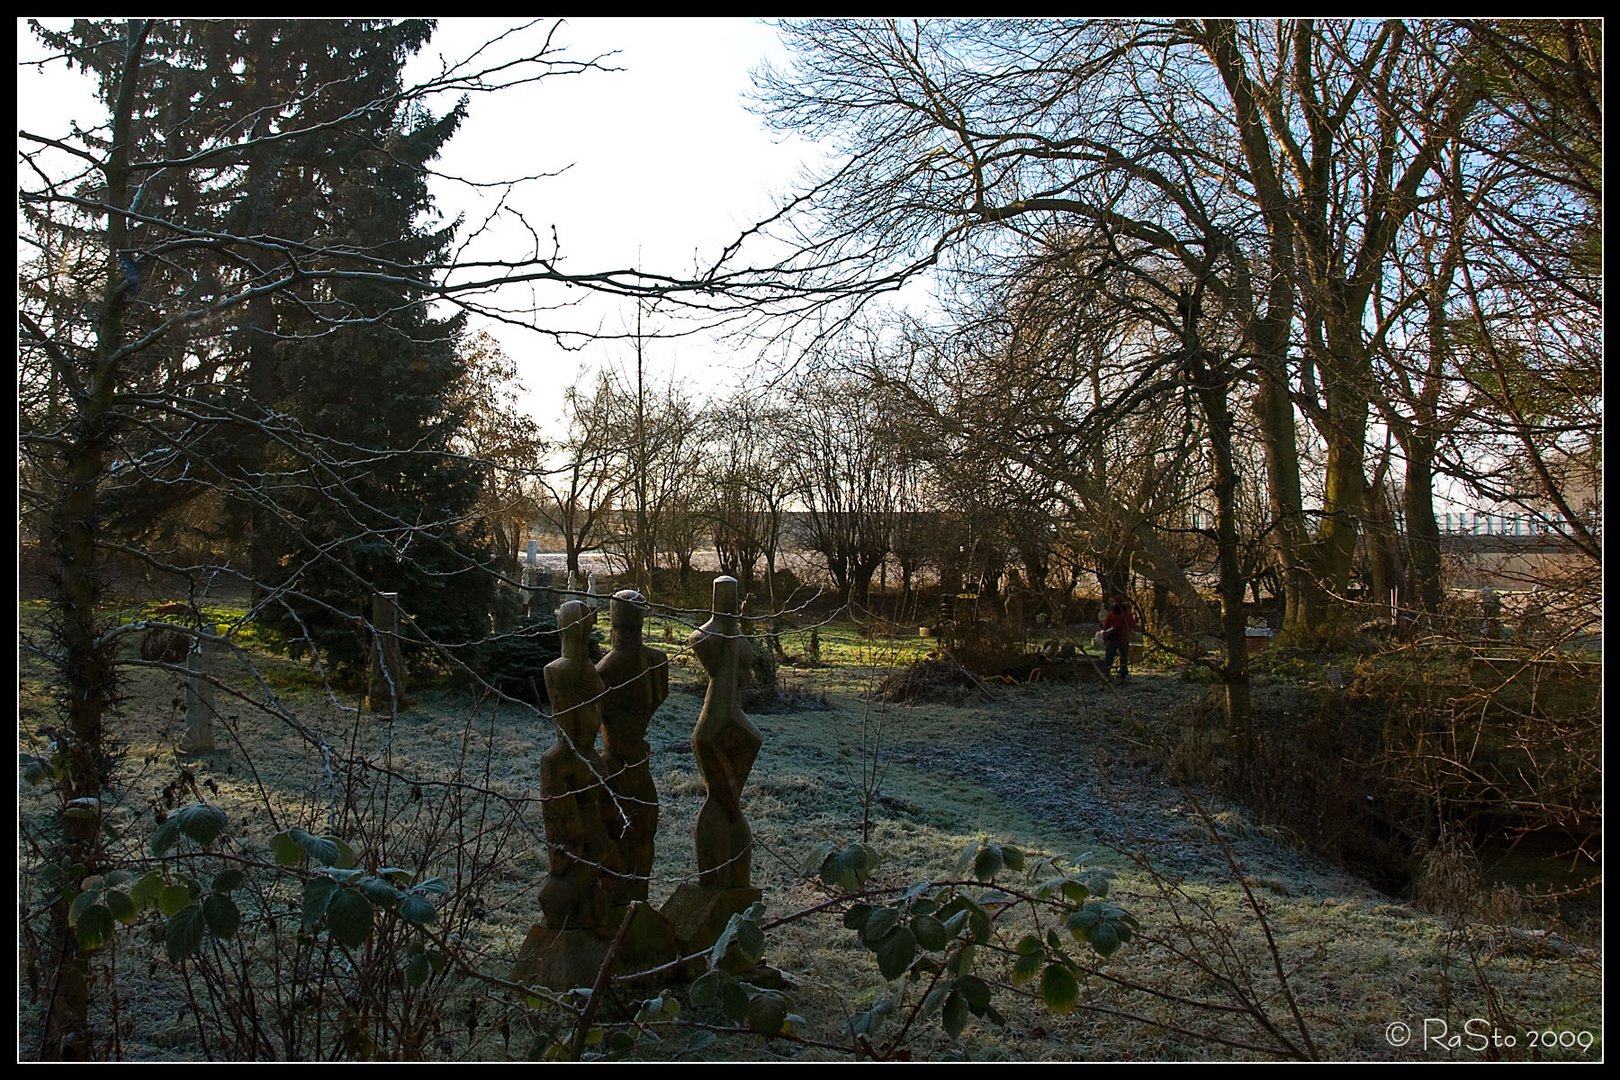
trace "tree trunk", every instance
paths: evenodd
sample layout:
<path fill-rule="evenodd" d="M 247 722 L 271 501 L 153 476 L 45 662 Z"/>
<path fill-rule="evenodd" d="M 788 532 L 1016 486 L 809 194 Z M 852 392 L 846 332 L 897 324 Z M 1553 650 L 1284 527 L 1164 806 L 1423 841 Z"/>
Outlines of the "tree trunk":
<path fill-rule="evenodd" d="M 117 354 L 125 333 L 123 310 L 126 286 L 116 256 L 127 247 L 128 219 L 114 212 L 108 216 L 106 239 L 107 285 L 98 319 L 96 355 L 80 403 L 72 437 L 63 454 L 67 480 L 54 508 L 53 527 L 59 575 L 58 593 L 53 599 L 61 649 L 61 681 L 65 689 L 65 738 L 59 736 L 57 755 L 66 765 L 62 786 L 64 800 L 90 799 L 99 807 L 112 762 L 103 726 L 116 688 L 112 646 L 97 631 L 99 497 L 114 433 L 113 406 L 119 371 Z M 90 819 L 62 816 L 60 842 L 52 860 L 58 865 L 83 867 L 83 875 L 63 875 L 53 907 L 43 1057 L 56 1060 L 87 1060 L 94 1054 L 88 1016 L 91 994 L 88 961 L 68 920 L 69 895 L 79 891 L 84 877 L 101 871 L 100 814 Z M 127 207 L 135 94 L 149 23 L 129 22 L 125 63 L 113 116 L 113 141 L 104 172 L 110 206 Z"/>
<path fill-rule="evenodd" d="M 1226 365 L 1216 366 L 1213 354 L 1195 353 L 1192 359 L 1194 382 L 1209 427 L 1212 456 L 1212 488 L 1216 501 L 1216 529 L 1218 560 L 1218 590 L 1221 600 L 1221 625 L 1226 657 L 1222 673 L 1225 692 L 1225 717 L 1228 730 L 1241 739 L 1245 750 L 1254 746 L 1252 703 L 1247 666 L 1246 624 L 1243 606 L 1245 582 L 1240 566 L 1236 499 L 1237 481 L 1232 452 L 1232 419 L 1227 398 L 1230 371 Z"/>
<path fill-rule="evenodd" d="M 1408 550 L 1407 585 L 1408 603 L 1415 605 L 1426 616 L 1431 617 L 1439 612 L 1443 594 L 1441 576 L 1439 529 L 1433 506 L 1433 439 L 1425 433 L 1414 433 L 1405 446 L 1407 460 L 1403 493 L 1403 504 Z"/>

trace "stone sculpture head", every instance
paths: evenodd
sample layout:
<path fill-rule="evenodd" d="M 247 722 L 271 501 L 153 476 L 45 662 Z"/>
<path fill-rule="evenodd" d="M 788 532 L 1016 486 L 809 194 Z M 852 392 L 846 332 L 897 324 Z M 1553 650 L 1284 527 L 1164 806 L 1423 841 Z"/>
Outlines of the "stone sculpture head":
<path fill-rule="evenodd" d="M 739 584 L 736 578 L 728 576 L 719 576 L 714 579 L 712 609 L 716 614 L 734 615 L 738 612 L 739 592 Z"/>
<path fill-rule="evenodd" d="M 610 601 L 609 612 L 612 646 L 616 648 L 624 647 L 631 648 L 640 645 L 647 598 L 634 589 L 623 589 L 615 593 Z"/>
<path fill-rule="evenodd" d="M 586 629 L 586 622 L 591 613 L 584 602 L 571 600 L 562 604 L 557 611 L 557 624 L 561 638 L 562 652 L 564 656 L 583 656 L 584 637 Z"/>

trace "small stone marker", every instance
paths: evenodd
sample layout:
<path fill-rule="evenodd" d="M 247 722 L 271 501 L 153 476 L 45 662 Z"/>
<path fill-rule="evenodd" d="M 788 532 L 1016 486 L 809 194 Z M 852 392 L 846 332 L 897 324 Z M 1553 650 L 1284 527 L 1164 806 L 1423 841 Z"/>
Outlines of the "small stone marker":
<path fill-rule="evenodd" d="M 187 658 L 187 677 L 185 701 L 186 729 L 179 746 L 183 751 L 199 753 L 211 752 L 216 749 L 213 721 L 216 714 L 214 686 L 210 679 L 213 651 L 211 639 L 217 636 L 218 628 L 213 624 L 203 624 Z"/>

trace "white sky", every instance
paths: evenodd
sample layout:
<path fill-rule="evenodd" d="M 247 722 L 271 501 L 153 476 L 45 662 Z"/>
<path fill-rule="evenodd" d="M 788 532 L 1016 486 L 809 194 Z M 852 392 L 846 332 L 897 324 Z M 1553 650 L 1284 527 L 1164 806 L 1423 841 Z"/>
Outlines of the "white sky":
<path fill-rule="evenodd" d="M 506 203 L 547 240 L 555 227 L 566 270 L 584 272 L 637 267 L 674 275 L 685 273 L 776 206 L 774 200 L 791 189 L 809 152 L 803 144 L 785 144 L 743 107 L 752 67 L 784 55 L 773 30 L 758 21 L 723 19 L 569 19 L 552 38 L 569 58 L 584 59 L 615 52 L 602 63 L 622 70 L 550 77 L 538 84 L 472 98 L 469 117 L 437 165 L 447 173 L 485 182 L 564 169 L 560 175 L 526 184 Z M 486 326 L 518 364 L 538 420 L 550 425 L 564 390 L 581 372 L 630 359 L 627 342 L 598 342 L 570 352 L 543 335 L 504 325 Z M 92 125 L 104 119 L 85 79 L 57 64 L 45 73 L 19 66 L 19 127 L 48 136 L 66 134 L 70 118 Z M 733 386 L 755 357 L 702 336 L 648 345 L 649 368 L 661 376 L 676 371 L 701 394 Z M 415 65 L 437 68 L 439 56 L 458 61 L 521 20 L 443 18 Z M 617 334 L 634 324 L 633 305 L 590 299 L 580 305 L 532 317 L 550 329 Z M 471 223 L 489 216 L 496 192 L 448 182 L 434 186 L 438 204 L 448 218 L 462 212 Z M 476 252 L 487 258 L 521 256 L 532 244 L 517 217 L 505 216 L 481 242 Z M 537 51 L 552 24 L 545 21 L 502 43 L 500 55 Z M 500 299 L 504 306 L 556 305 L 580 293 L 516 291 Z M 19 18 L 19 61 L 43 51 Z"/>

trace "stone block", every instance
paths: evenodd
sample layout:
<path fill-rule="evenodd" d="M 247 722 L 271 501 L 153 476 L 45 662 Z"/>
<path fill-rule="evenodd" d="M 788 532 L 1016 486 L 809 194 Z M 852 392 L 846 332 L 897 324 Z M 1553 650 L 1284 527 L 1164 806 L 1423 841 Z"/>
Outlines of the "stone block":
<path fill-rule="evenodd" d="M 737 887 L 722 889 L 711 889 L 692 882 L 683 882 L 661 909 L 684 953 L 705 949 L 713 944 L 734 914 L 740 914 L 763 897 L 762 891 L 752 887 Z"/>

